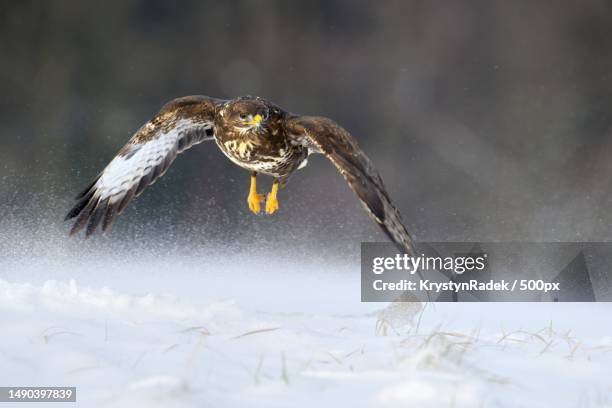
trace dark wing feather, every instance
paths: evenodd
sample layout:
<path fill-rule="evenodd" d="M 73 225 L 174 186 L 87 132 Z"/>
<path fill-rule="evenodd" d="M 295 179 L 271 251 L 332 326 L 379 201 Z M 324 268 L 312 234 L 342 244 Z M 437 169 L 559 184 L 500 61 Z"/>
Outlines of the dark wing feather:
<path fill-rule="evenodd" d="M 86 227 L 86 236 L 93 234 L 100 223 L 104 232 L 108 231 L 116 218 L 134 198 L 141 194 L 146 187 L 154 182 L 165 173 L 178 154 L 196 144 L 212 139 L 215 108 L 221 101 L 202 96 L 189 96 L 171 101 L 162 108 L 154 118 L 141 127 L 108 165 L 81 194 L 76 197 L 77 202 L 68 214 L 65 220 L 76 219 L 70 232 L 71 236 Z"/>
<path fill-rule="evenodd" d="M 389 238 L 403 251 L 409 254 L 415 255 L 413 242 L 403 223 L 399 212 L 392 202 L 385 188 L 379 173 L 351 135 L 347 131 L 330 119 L 322 117 L 298 116 L 289 118 L 286 122 L 286 130 L 294 143 L 307 146 L 311 151 L 324 154 L 336 167 L 356 194 L 364 207 L 370 215 L 380 226 Z"/>

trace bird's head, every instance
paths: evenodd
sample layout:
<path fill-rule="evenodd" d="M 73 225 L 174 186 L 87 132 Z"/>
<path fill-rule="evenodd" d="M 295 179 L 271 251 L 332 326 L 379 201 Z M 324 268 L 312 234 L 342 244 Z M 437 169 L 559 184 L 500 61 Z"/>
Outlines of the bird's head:
<path fill-rule="evenodd" d="M 260 98 L 247 97 L 243 97 L 234 100 L 227 103 L 223 110 L 223 118 L 236 130 L 243 133 L 247 132 L 264 133 L 274 130 L 282 112 L 274 105 Z"/>

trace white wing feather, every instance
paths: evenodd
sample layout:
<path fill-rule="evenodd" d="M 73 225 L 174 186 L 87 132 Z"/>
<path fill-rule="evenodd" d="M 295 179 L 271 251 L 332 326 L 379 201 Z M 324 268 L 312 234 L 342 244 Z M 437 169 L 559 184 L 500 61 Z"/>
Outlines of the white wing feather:
<path fill-rule="evenodd" d="M 102 200 L 109 198 L 111 203 L 117 202 L 122 196 L 163 163 L 166 158 L 176 155 L 178 148 L 178 141 L 186 126 L 182 124 L 166 133 L 161 133 L 158 138 L 144 143 L 136 143 L 127 148 L 127 155 L 118 155 L 112 160 L 102 173 L 95 186 L 97 191 L 96 195 Z M 154 183 L 163 173 L 150 180 L 150 184 Z"/>
<path fill-rule="evenodd" d="M 165 173 L 178 154 L 191 146 L 212 138 L 212 124 L 207 122 L 197 122 L 187 119 L 180 119 L 173 126 L 166 130 L 161 127 L 157 128 L 149 121 L 140 131 L 157 133 L 146 140 L 141 141 L 135 136 L 106 167 L 89 188 L 77 197 L 78 202 L 65 219 L 77 218 L 70 234 L 75 234 L 87 225 L 87 236 L 91 235 L 102 221 L 103 232 L 109 228 L 117 215 L 121 213 L 133 198 L 141 194 L 145 187 L 152 184 Z"/>

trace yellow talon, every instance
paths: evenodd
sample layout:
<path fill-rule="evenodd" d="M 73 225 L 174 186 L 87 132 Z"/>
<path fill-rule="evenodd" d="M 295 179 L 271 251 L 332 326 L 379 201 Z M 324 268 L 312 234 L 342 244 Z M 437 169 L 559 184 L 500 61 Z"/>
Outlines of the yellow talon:
<path fill-rule="evenodd" d="M 264 199 L 264 195 L 262 194 L 256 194 L 252 195 L 248 195 L 248 204 L 250 209 L 253 213 L 258 214 L 260 211 L 260 204 Z"/>
<path fill-rule="evenodd" d="M 279 208 L 279 204 L 277 198 L 278 187 L 279 183 L 275 179 L 272 186 L 272 190 L 268 193 L 266 201 L 266 207 L 265 209 L 267 214 L 271 214 L 275 212 Z"/>
<path fill-rule="evenodd" d="M 260 204 L 264 199 L 264 194 L 258 194 L 256 190 L 256 175 L 252 173 L 251 180 L 250 191 L 247 200 L 250 210 L 257 215 L 260 211 Z"/>

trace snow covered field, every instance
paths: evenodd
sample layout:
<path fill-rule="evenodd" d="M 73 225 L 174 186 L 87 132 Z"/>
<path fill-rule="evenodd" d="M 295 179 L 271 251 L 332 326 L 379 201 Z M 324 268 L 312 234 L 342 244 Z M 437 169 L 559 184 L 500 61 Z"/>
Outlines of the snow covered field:
<path fill-rule="evenodd" d="M 353 260 L 347 263 L 338 257 L 315 258 L 307 250 L 299 253 L 257 245 L 220 248 L 201 246 L 194 248 L 149 246 L 146 240 L 136 243 L 114 243 L 112 238 L 96 238 L 87 242 L 65 239 L 64 231 L 44 232 L 45 239 L 11 240 L 5 229 L 0 277 L 0 385 L 77 386 L 79 407 L 276 407 L 347 406 L 358 407 L 612 407 L 612 308 L 611 304 L 428 304 L 422 309 L 414 305 L 360 304 L 359 265 Z"/>

